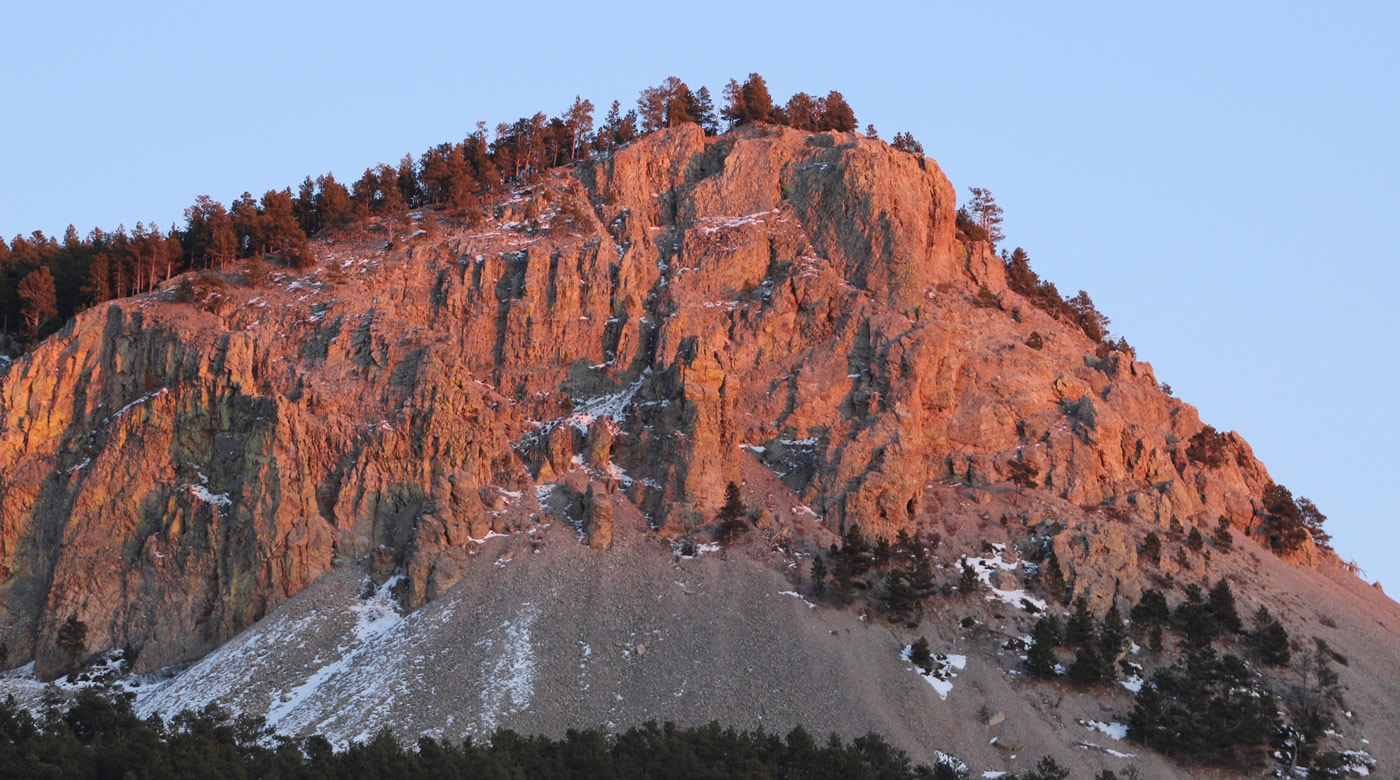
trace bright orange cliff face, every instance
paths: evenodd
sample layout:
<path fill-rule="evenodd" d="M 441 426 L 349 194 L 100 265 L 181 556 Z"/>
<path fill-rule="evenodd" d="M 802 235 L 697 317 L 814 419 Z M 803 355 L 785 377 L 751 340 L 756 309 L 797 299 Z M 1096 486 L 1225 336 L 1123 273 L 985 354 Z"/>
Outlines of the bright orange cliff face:
<path fill-rule="evenodd" d="M 753 126 L 712 138 L 689 124 L 652 134 L 608 156 L 562 168 L 500 197 L 486 224 L 470 227 L 445 214 L 386 245 L 381 226 L 330 232 L 313 243 L 314 266 L 278 269 L 259 287 L 235 276 L 195 275 L 149 294 L 90 309 L 0 377 L 0 639 L 47 674 L 61 666 L 56 631 L 73 614 L 89 625 L 89 647 L 142 646 L 143 669 L 200 657 L 329 570 L 335 561 L 370 556 L 380 580 L 401 569 L 407 604 L 420 605 L 455 583 L 470 564 L 470 540 L 551 521 L 572 523 L 599 549 L 628 534 L 683 533 L 714 517 L 729 482 L 742 482 L 773 527 L 853 523 L 884 537 L 952 513 L 1033 513 L 1052 503 L 1062 525 L 1114 511 L 1146 521 L 1250 525 L 1269 476 L 1237 435 L 1223 441 L 1229 456 L 1213 467 L 1187 457 L 1187 443 L 1202 427 L 1194 409 L 1161 391 L 1148 365 L 1097 345 L 1008 286 L 1005 266 L 988 245 L 958 233 L 955 191 L 932 160 L 854 134 Z M 1103 594 L 1136 589 L 1132 533 L 1108 530 L 1089 537 L 1114 553 L 1115 568 L 1081 572 Z M 1072 572 L 1091 556 L 1088 547 L 1061 555 Z"/>

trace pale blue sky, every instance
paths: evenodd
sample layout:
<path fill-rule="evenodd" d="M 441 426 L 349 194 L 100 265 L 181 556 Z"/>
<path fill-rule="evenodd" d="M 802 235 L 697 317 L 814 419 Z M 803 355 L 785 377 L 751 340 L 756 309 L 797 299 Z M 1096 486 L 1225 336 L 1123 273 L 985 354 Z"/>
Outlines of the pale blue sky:
<path fill-rule="evenodd" d="M 1007 245 L 1025 245 L 1039 271 L 1068 293 L 1083 286 L 1164 380 L 1219 428 L 1243 432 L 1277 479 L 1327 512 L 1338 550 L 1400 593 L 1397 377 L 1397 213 L 1400 7 L 1393 3 L 909 3 L 907 7 L 842 3 L 489 3 L 148 3 L 135 11 L 125 4 L 36 2 L 1 7 L 0 235 L 155 221 L 168 226 L 199 193 L 226 201 L 331 170 L 349 180 L 369 165 L 467 135 L 478 118 L 494 123 L 542 110 L 558 114 L 578 92 L 603 107 L 673 74 L 717 93 L 729 77 L 760 71 L 776 97 L 837 89 L 888 139 L 897 129 L 912 131 L 958 187 L 988 186 L 1007 210 Z"/>

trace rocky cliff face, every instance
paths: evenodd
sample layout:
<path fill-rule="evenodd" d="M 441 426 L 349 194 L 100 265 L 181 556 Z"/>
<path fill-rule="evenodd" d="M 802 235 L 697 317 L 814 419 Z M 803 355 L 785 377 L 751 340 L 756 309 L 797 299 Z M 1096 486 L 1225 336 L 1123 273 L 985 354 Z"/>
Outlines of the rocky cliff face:
<path fill-rule="evenodd" d="M 949 511 L 950 496 L 1006 495 L 1010 460 L 1032 463 L 1044 484 L 1007 504 L 1029 524 L 1051 517 L 1069 530 L 1054 542 L 1082 590 L 1104 598 L 1134 589 L 1135 538 L 1129 531 L 1099 532 L 1121 517 L 1248 528 L 1269 475 L 1237 436 L 1223 465 L 1208 469 L 1185 457 L 1186 440 L 1203 427 L 1193 408 L 1161 392 L 1149 365 L 1115 354 L 1101 361 L 1086 337 L 1009 292 L 1000 263 L 985 246 L 962 244 L 955 230 L 955 191 L 934 162 L 855 135 L 752 127 L 713 139 L 688 125 L 647 137 L 606 159 L 562 169 L 500 199 L 488 224 L 384 241 L 383 232 L 333 237 L 316 245 L 320 266 L 307 277 L 280 276 L 263 288 L 201 283 L 192 301 L 169 290 L 92 309 L 0 374 L 0 640 L 48 674 L 62 666 L 56 630 L 71 615 L 87 623 L 89 650 L 134 645 L 145 669 L 200 657 L 344 560 L 368 557 L 380 582 L 401 569 L 403 602 L 420 606 L 458 581 L 473 562 L 474 540 L 540 523 L 568 522 L 598 549 L 627 534 L 686 532 L 713 517 L 728 481 L 745 482 L 745 497 L 779 527 L 815 514 L 831 529 L 853 520 L 874 534 L 930 524 Z M 1002 308 L 976 305 L 981 285 L 1001 296 Z M 1042 350 L 1025 346 L 1032 330 L 1045 338 Z"/>

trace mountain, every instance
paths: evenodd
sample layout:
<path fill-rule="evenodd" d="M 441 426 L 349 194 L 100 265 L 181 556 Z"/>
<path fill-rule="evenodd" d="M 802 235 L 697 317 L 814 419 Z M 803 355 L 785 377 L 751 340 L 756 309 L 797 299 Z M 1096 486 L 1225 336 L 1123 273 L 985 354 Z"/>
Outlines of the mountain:
<path fill-rule="evenodd" d="M 1384 769 L 1400 759 L 1392 722 L 1400 661 L 1400 607 L 1356 578 L 1304 527 L 1298 507 L 1235 433 L 1216 433 L 1125 347 L 1093 338 L 959 217 L 954 189 L 932 160 L 856 134 L 749 125 L 713 138 L 689 123 L 651 134 L 609 155 L 555 169 L 500 196 L 480 227 L 415 213 L 415 228 L 330 231 L 314 240 L 315 267 L 247 285 L 237 274 L 191 273 L 160 290 L 89 309 L 0 374 L 0 640 L 27 670 L 2 682 L 30 702 L 78 656 L 130 647 L 138 711 L 164 713 L 217 700 L 296 733 L 322 732 L 343 743 L 388 727 L 402 737 L 484 735 L 499 726 L 557 734 L 572 726 L 626 727 L 648 719 L 884 734 L 924 762 L 943 749 L 982 770 L 1024 769 L 1047 753 L 1084 770 L 1139 765 L 1149 777 L 1191 772 L 1148 748 L 1124 742 L 1117 728 L 1135 702 L 1123 684 L 1088 689 L 1028 679 L 1020 656 L 1037 617 L 1080 596 L 1096 619 L 1114 605 L 1124 616 L 1152 590 L 1189 604 L 1183 585 L 1230 582 L 1245 616 L 1266 605 L 1306 653 L 1323 638 L 1346 694 L 1328 746 L 1367 753 Z M 855 560 L 829 551 L 856 526 L 873 541 L 918 532 L 943 590 L 923 601 L 923 622 L 884 619 L 889 578 L 857 575 L 850 607 L 810 582 L 810 565 Z M 736 483 L 752 529 L 724 548 L 710 543 L 728 484 Z M 922 634 L 943 657 L 940 673 L 922 680 L 900 653 Z M 87 627 L 78 654 L 59 641 L 73 619 Z M 1141 676 L 1172 660 L 1134 647 Z M 1063 593 L 1044 576 L 1052 553 L 1067 585 Z M 1289 677 L 1258 670 L 1286 699 Z"/>

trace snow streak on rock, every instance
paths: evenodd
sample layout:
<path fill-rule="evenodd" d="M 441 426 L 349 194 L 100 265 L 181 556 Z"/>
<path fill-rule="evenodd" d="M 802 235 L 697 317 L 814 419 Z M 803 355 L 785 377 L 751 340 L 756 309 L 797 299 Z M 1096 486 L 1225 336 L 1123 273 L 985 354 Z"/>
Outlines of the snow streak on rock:
<path fill-rule="evenodd" d="M 480 677 L 484 683 L 481 692 L 482 717 L 478 728 L 473 732 L 484 736 L 493 732 L 502 716 L 518 712 L 529 706 L 533 694 L 536 663 L 530 635 L 531 629 L 540 612 L 533 604 L 525 603 L 514 620 L 502 623 L 488 636 L 476 642 L 490 659 L 482 669 Z"/>

